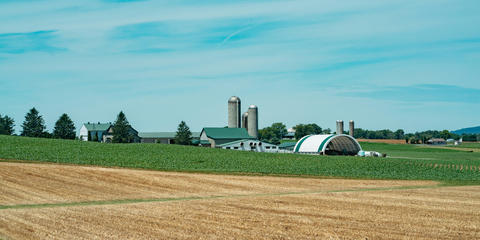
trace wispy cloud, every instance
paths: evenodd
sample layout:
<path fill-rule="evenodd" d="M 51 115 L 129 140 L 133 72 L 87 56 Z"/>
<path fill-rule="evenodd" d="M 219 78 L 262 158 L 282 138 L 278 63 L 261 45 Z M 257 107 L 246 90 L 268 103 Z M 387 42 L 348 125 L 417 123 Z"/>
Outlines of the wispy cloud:
<path fill-rule="evenodd" d="M 420 85 L 402 86 L 378 87 L 366 90 L 354 91 L 343 93 L 343 95 L 364 98 L 369 98 L 377 100 L 389 100 L 401 102 L 434 102 L 453 103 L 451 102 L 478 104 L 480 103 L 480 89 L 474 88 L 466 88 L 453 85 L 427 84 L 418 84 Z"/>
<path fill-rule="evenodd" d="M 480 66 L 480 28 L 471 23 L 480 22 L 480 3 L 474 0 L 395 0 L 339 1 L 317 0 L 239 1 L 227 0 L 133 1 L 111 0 L 53 0 L 49 1 L 0 1 L 0 92 L 0 102 L 12 101 L 3 111 L 16 111 L 42 103 L 45 109 L 79 109 L 78 121 L 94 121 L 85 117 L 128 106 L 139 116 L 145 111 L 153 114 L 149 119 L 166 119 L 164 131 L 175 127 L 179 118 L 198 119 L 191 127 L 197 129 L 208 123 L 223 125 L 223 102 L 218 102 L 232 94 L 239 95 L 248 102 L 262 106 L 261 126 L 277 120 L 292 123 L 316 121 L 322 126 L 355 111 L 342 111 L 328 103 L 334 100 L 357 110 L 355 117 L 360 121 L 372 115 L 363 114 L 364 108 L 373 111 L 383 108 L 394 116 L 399 114 L 392 110 L 416 102 L 428 102 L 433 105 L 451 105 L 450 111 L 467 111 L 479 102 L 478 97 Z M 149 110 L 164 107 L 174 112 L 182 108 L 186 109 L 168 120 Z M 214 102 L 211 109 L 201 109 L 214 114 L 204 114 L 198 109 L 191 109 L 191 103 L 199 100 Z M 314 112 L 296 108 L 317 98 L 322 111 Z M 106 105 L 95 110 L 83 108 L 84 100 L 93 101 L 98 98 Z M 157 121 L 142 120 L 139 129 L 159 130 Z M 423 111 L 424 115 L 441 115 L 441 110 Z M 417 108 L 400 109 L 411 114 L 420 114 Z M 99 96 L 92 88 L 110 89 Z M 279 107 L 278 100 L 288 96 L 288 103 Z M 59 92 L 67 96 L 63 102 L 57 102 Z M 281 116 L 287 107 L 296 114 Z M 161 105 L 175 101 L 175 107 Z M 16 117 L 22 119 L 24 112 L 19 112 Z M 461 124 L 458 118 L 451 123 Z M 333 112 L 326 117 L 323 112 Z"/>
<path fill-rule="evenodd" d="M 51 30 L 47 31 L 39 31 L 24 33 L 10 33 L 0 34 L 0 53 L 19 54 L 27 52 L 46 52 L 51 53 L 66 50 L 63 48 L 55 45 L 56 31 Z"/>

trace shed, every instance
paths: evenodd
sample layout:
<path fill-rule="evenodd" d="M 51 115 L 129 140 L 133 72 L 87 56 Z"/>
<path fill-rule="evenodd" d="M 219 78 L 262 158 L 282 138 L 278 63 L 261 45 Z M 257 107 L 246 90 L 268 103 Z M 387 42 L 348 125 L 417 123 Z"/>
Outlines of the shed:
<path fill-rule="evenodd" d="M 176 136 L 176 132 L 142 132 L 138 134 L 141 140 L 141 143 L 157 143 L 170 144 L 174 144 L 175 136 Z M 192 132 L 192 140 L 198 140 L 200 136 L 200 132 Z"/>

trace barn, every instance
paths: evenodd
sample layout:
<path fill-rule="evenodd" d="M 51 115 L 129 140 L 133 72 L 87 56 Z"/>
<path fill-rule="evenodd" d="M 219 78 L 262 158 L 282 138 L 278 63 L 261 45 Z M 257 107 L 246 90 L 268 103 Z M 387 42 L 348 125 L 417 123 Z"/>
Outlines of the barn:
<path fill-rule="evenodd" d="M 217 148 L 229 149 L 246 151 L 265 152 L 278 152 L 278 146 L 265 142 L 260 141 L 255 139 L 242 139 L 244 140 L 239 140 L 222 144 L 216 145 Z"/>
<path fill-rule="evenodd" d="M 324 155 L 357 155 L 362 149 L 359 143 L 352 137 L 348 135 L 343 134 L 337 135 L 330 134 L 328 135 L 309 135 L 302 138 L 298 141 L 294 148 L 294 152 L 297 153 L 323 154 Z"/>
<path fill-rule="evenodd" d="M 256 138 L 250 136 L 245 128 L 222 128 L 218 127 L 216 128 L 203 128 L 200 134 L 200 145 L 214 148 L 218 145 L 240 140 L 251 140 Z"/>

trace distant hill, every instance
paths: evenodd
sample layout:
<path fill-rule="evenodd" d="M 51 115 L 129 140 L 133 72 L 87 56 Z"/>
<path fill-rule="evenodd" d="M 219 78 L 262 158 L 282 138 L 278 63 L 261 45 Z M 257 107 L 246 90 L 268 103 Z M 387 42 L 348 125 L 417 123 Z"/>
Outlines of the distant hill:
<path fill-rule="evenodd" d="M 453 131 L 451 132 L 459 135 L 466 134 L 480 134 L 480 126 L 475 127 L 465 128 Z"/>

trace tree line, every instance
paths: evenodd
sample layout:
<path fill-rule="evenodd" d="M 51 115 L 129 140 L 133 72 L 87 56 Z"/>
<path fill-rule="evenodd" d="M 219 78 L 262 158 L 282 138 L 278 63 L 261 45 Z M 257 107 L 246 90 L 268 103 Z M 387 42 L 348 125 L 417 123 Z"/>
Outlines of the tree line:
<path fill-rule="evenodd" d="M 480 141 L 480 134 L 468 134 L 458 135 L 446 130 L 439 131 L 435 130 L 431 130 L 420 132 L 410 133 L 406 133 L 402 128 L 394 131 L 388 129 L 378 130 L 368 130 L 360 128 L 354 128 L 354 138 L 373 139 L 393 139 L 404 140 L 408 143 L 424 143 L 430 139 L 434 138 L 453 139 L 457 140 L 461 138 L 465 141 Z M 260 140 L 274 144 L 279 144 L 288 131 L 286 127 L 283 123 L 277 122 L 279 123 L 274 123 L 270 126 L 259 130 L 259 138 Z M 332 132 L 330 128 L 323 129 L 315 123 L 309 124 L 298 124 L 292 128 L 295 130 L 295 139 L 298 140 L 307 135 L 316 134 L 331 134 Z M 349 134 L 348 130 L 343 133 L 345 134 Z"/>
<path fill-rule="evenodd" d="M 375 139 L 403 139 L 408 143 L 423 143 L 432 138 L 454 139 L 457 140 L 461 138 L 465 141 L 480 141 L 480 134 L 468 134 L 458 135 L 446 130 L 439 131 L 435 130 L 431 130 L 406 134 L 404 130 L 400 129 L 393 131 L 388 129 L 378 130 L 368 130 L 360 128 L 355 128 L 354 133 L 354 138 Z M 72 120 L 66 113 L 62 114 L 56 122 L 52 133 L 47 132 L 43 117 L 39 114 L 38 110 L 34 107 L 25 115 L 25 119 L 21 126 L 22 127 L 21 136 L 47 138 L 76 139 L 76 128 Z M 117 143 L 126 143 L 133 142 L 133 137 L 129 129 L 131 127 L 123 111 L 121 111 L 113 125 L 113 137 L 112 142 Z M 287 133 L 286 125 L 280 122 L 278 122 L 259 130 L 259 140 L 278 145 Z M 309 124 L 298 124 L 292 128 L 295 130 L 295 139 L 298 140 L 307 135 L 316 134 L 331 134 L 332 132 L 330 128 L 323 129 L 314 122 Z M 176 132 L 175 139 L 176 144 L 188 145 L 192 144 L 192 134 L 189 128 L 185 122 L 181 121 Z M 0 113 L 0 134 L 5 135 L 14 135 L 14 129 L 15 123 L 13 119 L 7 115 L 3 116 Z M 344 134 L 350 134 L 346 130 Z"/>
<path fill-rule="evenodd" d="M 76 139 L 76 128 L 74 123 L 66 113 L 62 114 L 56 122 L 52 133 L 46 132 L 46 126 L 43 117 L 35 107 L 31 108 L 25 116 L 25 119 L 21 126 L 22 128 L 20 136 L 46 138 L 71 139 Z M 134 141 L 134 137 L 130 130 L 131 126 L 124 113 L 121 110 L 112 126 L 113 133 L 112 134 L 113 138 L 112 143 L 130 143 Z M 188 145 L 192 144 L 192 134 L 189 128 L 185 122 L 182 120 L 178 127 L 175 138 L 175 143 L 184 145 Z M 0 113 L 0 135 L 14 135 L 15 133 L 14 126 L 15 128 L 15 121 L 7 115 L 3 116 Z M 88 140 L 99 141 L 98 136 L 93 136 L 93 139 L 89 133 Z"/>
<path fill-rule="evenodd" d="M 43 118 L 35 107 L 30 109 L 25 116 L 25 119 L 21 126 L 22 128 L 20 136 L 33 137 L 50 138 L 71 139 L 75 139 L 76 136 L 75 131 L 75 126 L 72 120 L 66 113 L 62 114 L 56 122 L 54 129 L 52 133 L 46 132 L 46 126 Z M 15 130 L 14 129 L 15 124 L 14 120 L 7 115 L 3 116 L 3 118 L 0 114 L 0 134 L 7 135 L 14 135 Z"/>
<path fill-rule="evenodd" d="M 274 123 L 269 127 L 264 128 L 259 130 L 259 140 L 267 142 L 274 144 L 279 144 L 283 138 L 287 133 L 287 129 L 285 124 L 278 122 L 280 123 Z M 314 123 L 309 124 L 299 124 L 293 127 L 295 131 L 295 139 L 298 140 L 307 135 L 316 134 L 330 134 L 332 130 L 328 128 L 324 129 Z"/>

